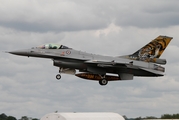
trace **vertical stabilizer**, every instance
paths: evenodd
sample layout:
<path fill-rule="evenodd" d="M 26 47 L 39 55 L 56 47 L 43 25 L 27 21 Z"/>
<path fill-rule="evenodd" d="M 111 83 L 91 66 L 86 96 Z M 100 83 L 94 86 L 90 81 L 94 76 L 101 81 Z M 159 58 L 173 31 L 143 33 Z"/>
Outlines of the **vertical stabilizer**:
<path fill-rule="evenodd" d="M 158 58 L 162 55 L 162 54 L 169 43 L 170 43 L 171 39 L 174 39 L 171 37 L 163 36 L 159 36 L 153 40 L 149 43 L 134 53 L 130 55 L 124 56 L 120 56 L 123 57 L 127 58 L 129 59 L 142 61 L 151 62 L 155 62 L 161 59 Z"/>

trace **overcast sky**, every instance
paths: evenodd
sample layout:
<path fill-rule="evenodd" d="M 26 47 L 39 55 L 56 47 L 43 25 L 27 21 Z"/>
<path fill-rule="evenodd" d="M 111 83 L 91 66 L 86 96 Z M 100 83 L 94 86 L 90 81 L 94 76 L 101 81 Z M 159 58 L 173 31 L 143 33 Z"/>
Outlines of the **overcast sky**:
<path fill-rule="evenodd" d="M 0 55 L 0 113 L 4 113 L 20 118 L 23 116 L 35 117 L 40 118 L 46 114 L 56 111 L 61 112 L 115 112 L 128 117 L 140 117 L 152 116 L 161 117 L 159 116 L 166 113 L 173 114 L 179 112 L 179 58 L 178 54 L 179 50 L 179 0 L 151 0 L 149 1 L 139 0 L 66 0 L 0 0 L 0 51 L 8 51 L 20 49 L 29 48 L 47 43 L 54 43 L 63 44 L 78 50 L 85 51 L 91 53 L 113 56 L 125 55 L 133 53 L 159 35 L 166 35 L 174 38 L 160 58 L 167 58 L 166 72 L 164 77 L 152 78 L 143 78 L 135 77 L 134 80 L 126 81 L 109 82 L 107 86 L 100 86 L 98 82 L 85 80 L 69 75 L 63 74 L 61 80 L 57 81 L 55 77 L 58 72 L 58 68 L 53 66 L 52 60 L 17 56 L 1 52 Z"/>

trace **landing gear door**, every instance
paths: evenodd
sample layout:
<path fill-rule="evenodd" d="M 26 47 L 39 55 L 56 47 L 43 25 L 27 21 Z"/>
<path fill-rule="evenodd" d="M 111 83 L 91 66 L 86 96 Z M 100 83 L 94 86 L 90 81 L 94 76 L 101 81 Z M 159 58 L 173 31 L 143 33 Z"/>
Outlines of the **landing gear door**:
<path fill-rule="evenodd" d="M 75 75 L 76 71 L 75 69 L 67 68 L 60 68 L 60 73 L 68 74 Z"/>
<path fill-rule="evenodd" d="M 124 73 L 120 73 L 119 76 L 121 80 L 132 80 L 133 78 L 133 74 Z"/>

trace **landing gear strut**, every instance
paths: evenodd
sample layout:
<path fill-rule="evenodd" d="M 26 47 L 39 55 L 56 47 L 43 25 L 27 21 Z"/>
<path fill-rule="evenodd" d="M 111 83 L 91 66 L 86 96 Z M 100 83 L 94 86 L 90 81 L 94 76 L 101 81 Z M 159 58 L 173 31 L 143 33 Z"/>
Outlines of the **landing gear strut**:
<path fill-rule="evenodd" d="M 59 74 L 57 74 L 56 77 L 57 80 L 60 80 L 61 79 L 61 75 Z M 59 73 L 61 73 L 62 69 L 63 68 L 59 68 Z"/>

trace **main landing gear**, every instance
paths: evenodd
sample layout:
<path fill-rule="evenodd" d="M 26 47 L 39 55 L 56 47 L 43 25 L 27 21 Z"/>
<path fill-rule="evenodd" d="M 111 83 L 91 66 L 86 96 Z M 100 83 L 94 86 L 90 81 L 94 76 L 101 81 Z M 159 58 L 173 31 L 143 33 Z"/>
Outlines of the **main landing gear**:
<path fill-rule="evenodd" d="M 104 79 L 103 79 L 99 81 L 99 84 L 103 86 L 103 85 L 107 85 L 108 81 Z"/>
<path fill-rule="evenodd" d="M 103 86 L 106 85 L 107 85 L 108 81 L 108 79 L 107 81 L 105 77 L 107 77 L 105 75 L 101 76 L 101 75 L 99 76 L 103 79 L 101 80 L 99 80 L 99 84 Z"/>

